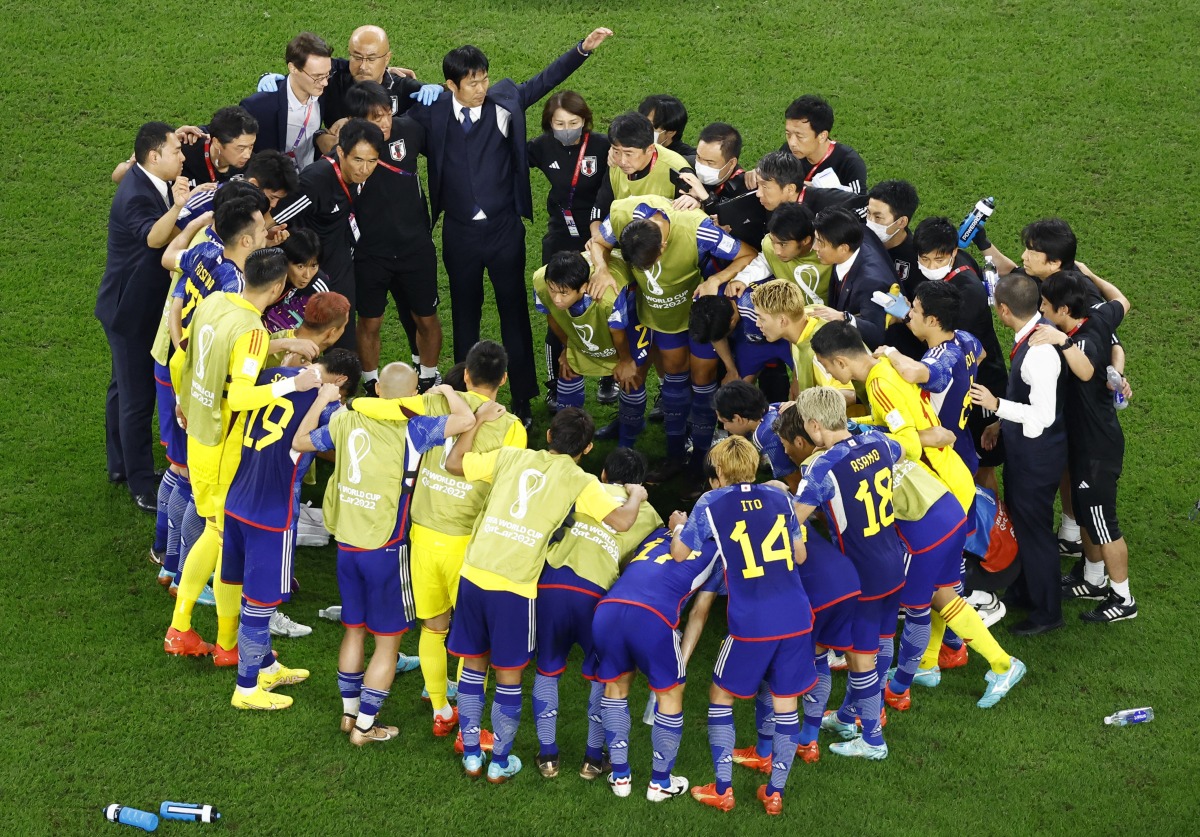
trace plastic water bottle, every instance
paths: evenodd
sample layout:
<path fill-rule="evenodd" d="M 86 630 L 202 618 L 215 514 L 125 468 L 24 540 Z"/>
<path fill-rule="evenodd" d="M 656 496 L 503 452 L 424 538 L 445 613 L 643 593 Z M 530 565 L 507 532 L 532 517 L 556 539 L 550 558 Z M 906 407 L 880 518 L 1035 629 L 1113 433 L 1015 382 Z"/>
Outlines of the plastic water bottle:
<path fill-rule="evenodd" d="M 339 605 L 318 610 L 318 617 L 337 622 L 341 620 L 341 615 L 342 607 Z"/>
<path fill-rule="evenodd" d="M 1121 390 L 1123 379 L 1122 374 L 1116 370 L 1114 366 L 1110 365 L 1107 368 L 1107 383 L 1112 388 L 1114 405 L 1117 410 L 1123 410 L 1128 406 L 1128 402 L 1124 394 Z"/>
<path fill-rule="evenodd" d="M 220 818 L 221 814 L 210 805 L 173 802 L 165 801 L 160 806 L 159 815 L 164 819 L 211 823 Z"/>
<path fill-rule="evenodd" d="M 153 813 L 116 804 L 112 804 L 103 809 L 103 813 L 110 822 L 125 824 L 150 832 L 155 831 L 158 825 L 158 817 Z"/>
<path fill-rule="evenodd" d="M 1142 708 L 1121 710 L 1104 719 L 1105 725 L 1120 726 L 1124 726 L 1152 721 L 1154 717 L 1154 713 L 1152 707 L 1146 707 Z"/>
<path fill-rule="evenodd" d="M 971 243 L 981 225 L 993 214 L 995 207 L 995 197 L 987 197 L 980 200 L 968 214 L 960 226 L 958 232 L 958 247 L 965 250 Z"/>
<path fill-rule="evenodd" d="M 987 256 L 984 261 L 983 274 L 983 278 L 987 293 L 989 306 L 994 307 L 995 303 L 995 292 L 999 277 L 995 262 L 991 256 Z"/>

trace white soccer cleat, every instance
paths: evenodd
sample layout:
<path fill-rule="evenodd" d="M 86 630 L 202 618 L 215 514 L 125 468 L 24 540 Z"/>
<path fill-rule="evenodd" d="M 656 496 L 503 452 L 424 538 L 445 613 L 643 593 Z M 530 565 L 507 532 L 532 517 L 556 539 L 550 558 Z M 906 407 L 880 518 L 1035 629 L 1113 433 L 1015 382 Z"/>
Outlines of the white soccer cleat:
<path fill-rule="evenodd" d="M 271 634 L 275 636 L 294 638 L 303 637 L 312 633 L 312 628 L 298 623 L 294 621 L 280 611 L 275 611 L 271 616 L 269 627 Z"/>
<path fill-rule="evenodd" d="M 296 542 L 297 546 L 314 547 L 319 547 L 327 545 L 331 537 L 329 532 L 324 525 L 323 510 L 319 508 L 313 508 L 309 502 L 300 507 L 297 523 L 297 531 Z"/>
<path fill-rule="evenodd" d="M 690 784 L 686 778 L 671 774 L 669 783 L 664 787 L 653 781 L 649 782 L 646 794 L 647 801 L 658 803 L 686 794 Z"/>

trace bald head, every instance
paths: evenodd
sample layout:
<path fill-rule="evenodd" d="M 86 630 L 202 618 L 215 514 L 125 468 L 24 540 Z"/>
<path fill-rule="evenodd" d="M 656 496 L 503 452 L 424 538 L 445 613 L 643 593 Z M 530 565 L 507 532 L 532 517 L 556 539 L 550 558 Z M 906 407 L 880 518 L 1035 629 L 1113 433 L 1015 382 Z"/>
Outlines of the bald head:
<path fill-rule="evenodd" d="M 400 362 L 394 362 L 384 367 L 380 372 L 378 386 L 378 395 L 383 398 L 403 398 L 417 394 L 418 376 L 410 365 Z"/>
<path fill-rule="evenodd" d="M 390 46 L 387 34 L 382 28 L 372 25 L 366 25 L 355 29 L 350 38 L 348 48 L 350 69 L 355 81 L 372 81 L 381 82 L 386 71 L 390 55 Z"/>

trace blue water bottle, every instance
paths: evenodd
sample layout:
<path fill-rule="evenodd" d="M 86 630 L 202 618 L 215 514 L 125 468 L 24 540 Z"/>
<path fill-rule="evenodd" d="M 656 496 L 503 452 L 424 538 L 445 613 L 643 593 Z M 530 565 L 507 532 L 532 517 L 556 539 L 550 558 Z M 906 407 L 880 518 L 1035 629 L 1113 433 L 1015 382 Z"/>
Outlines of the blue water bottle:
<path fill-rule="evenodd" d="M 211 823 L 220 818 L 221 814 L 210 805 L 173 802 L 164 800 L 160 807 L 159 816 L 164 819 Z"/>
<path fill-rule="evenodd" d="M 958 249 L 965 249 L 970 246 L 980 228 L 993 213 L 995 206 L 995 197 L 987 197 L 980 200 L 968 214 L 958 229 Z"/>
<path fill-rule="evenodd" d="M 158 825 L 158 817 L 153 813 L 116 804 L 112 804 L 103 809 L 103 813 L 109 821 L 133 826 L 148 832 L 154 832 Z"/>

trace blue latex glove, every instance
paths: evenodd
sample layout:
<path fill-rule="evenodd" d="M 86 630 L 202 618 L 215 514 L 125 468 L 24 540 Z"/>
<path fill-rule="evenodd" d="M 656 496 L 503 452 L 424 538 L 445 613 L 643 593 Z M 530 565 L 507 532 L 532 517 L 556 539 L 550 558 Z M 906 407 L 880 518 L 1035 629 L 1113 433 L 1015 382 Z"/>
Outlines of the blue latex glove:
<path fill-rule="evenodd" d="M 439 96 L 444 89 L 442 85 L 432 84 L 424 84 L 414 93 L 410 94 L 410 98 L 425 106 L 431 105 Z"/>
<path fill-rule="evenodd" d="M 884 309 L 886 313 L 898 319 L 903 320 L 910 310 L 910 306 L 903 296 L 889 294 L 881 291 L 877 291 L 872 294 L 872 301 Z"/>
<path fill-rule="evenodd" d="M 278 89 L 278 83 L 286 77 L 280 74 L 267 72 L 263 74 L 260 78 L 257 88 L 257 92 L 276 92 Z"/>

